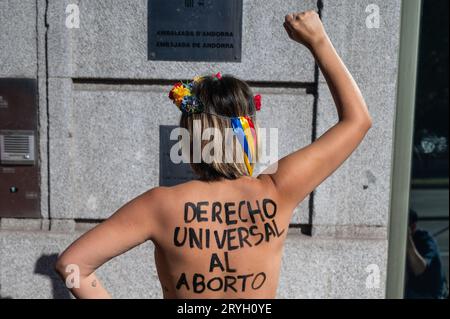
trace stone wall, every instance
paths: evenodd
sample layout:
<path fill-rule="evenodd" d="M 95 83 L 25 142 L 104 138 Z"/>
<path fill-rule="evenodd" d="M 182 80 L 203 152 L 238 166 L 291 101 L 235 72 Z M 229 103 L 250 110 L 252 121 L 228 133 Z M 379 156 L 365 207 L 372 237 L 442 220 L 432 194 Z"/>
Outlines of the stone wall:
<path fill-rule="evenodd" d="M 34 78 L 39 84 L 39 122 L 41 177 L 41 220 L 0 219 L 0 296 L 16 298 L 65 298 L 69 296 L 50 267 L 60 252 L 95 221 L 106 218 L 124 203 L 146 190 L 159 184 L 159 125 L 176 125 L 179 114 L 166 97 L 171 82 L 217 71 L 233 74 L 249 82 L 255 90 L 264 96 L 264 107 L 260 115 L 261 127 L 278 127 L 280 157 L 309 144 L 314 136 L 320 136 L 337 121 L 337 114 L 323 76 L 316 73 L 314 61 L 306 49 L 288 39 L 282 26 L 284 15 L 290 12 L 320 8 L 326 28 L 339 53 L 361 87 L 374 121 L 374 127 L 352 157 L 299 206 L 292 225 L 312 225 L 312 236 L 304 235 L 297 226 L 290 230 L 285 250 L 278 294 L 280 298 L 383 298 L 386 278 L 387 233 L 400 19 L 400 0 L 280 1 L 244 0 L 242 45 L 242 61 L 237 63 L 173 62 L 151 61 L 147 59 L 147 0 L 0 0 L 0 77 Z M 153 260 L 153 245 L 148 243 L 113 260 L 99 270 L 99 275 L 116 298 L 153 298 L 161 296 Z M 80 29 L 69 29 L 65 27 L 66 6 L 73 3 L 80 6 Z M 367 29 L 365 9 L 375 3 L 380 9 L 381 23 L 378 29 Z M 367 288 L 368 265 L 377 265 L 381 275 L 379 287 Z M 310 90 L 317 87 L 317 95 Z"/>

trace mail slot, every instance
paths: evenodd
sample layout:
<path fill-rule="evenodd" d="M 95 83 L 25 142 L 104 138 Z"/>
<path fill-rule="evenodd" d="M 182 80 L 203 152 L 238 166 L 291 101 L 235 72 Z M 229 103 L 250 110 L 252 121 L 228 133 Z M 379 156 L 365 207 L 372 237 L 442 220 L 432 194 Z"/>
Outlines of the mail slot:
<path fill-rule="evenodd" d="M 34 165 L 36 156 L 35 151 L 36 150 L 35 143 L 35 136 L 33 131 L 13 130 L 2 130 L 0 133 L 0 163 L 4 165 Z"/>
<path fill-rule="evenodd" d="M 38 112 L 37 105 L 37 87 L 35 79 L 0 78 L 0 217 L 40 218 L 40 196 L 39 175 L 37 117 Z"/>

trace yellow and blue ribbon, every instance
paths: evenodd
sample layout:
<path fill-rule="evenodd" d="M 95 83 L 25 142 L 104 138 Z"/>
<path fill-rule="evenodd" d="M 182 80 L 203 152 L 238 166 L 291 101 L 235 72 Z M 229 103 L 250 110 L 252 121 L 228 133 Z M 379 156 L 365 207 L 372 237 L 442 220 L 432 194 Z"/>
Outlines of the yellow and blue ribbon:
<path fill-rule="evenodd" d="M 242 116 L 240 117 L 235 117 L 231 119 L 231 122 L 233 130 L 244 151 L 244 162 L 247 168 L 249 175 L 251 176 L 253 172 L 253 157 L 255 153 L 256 149 L 256 137 L 255 128 L 253 123 L 250 117 L 246 116 Z"/>

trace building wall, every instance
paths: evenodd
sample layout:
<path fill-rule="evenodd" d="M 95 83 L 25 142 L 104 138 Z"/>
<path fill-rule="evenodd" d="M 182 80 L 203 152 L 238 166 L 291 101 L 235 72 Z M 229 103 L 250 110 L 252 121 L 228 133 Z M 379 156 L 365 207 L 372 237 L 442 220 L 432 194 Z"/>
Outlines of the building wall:
<path fill-rule="evenodd" d="M 232 74 L 250 82 L 254 90 L 264 96 L 264 105 L 259 118 L 262 127 L 277 127 L 279 131 L 280 157 L 308 144 L 337 122 L 337 114 L 324 78 L 318 74 L 311 54 L 304 48 L 288 39 L 282 26 L 284 15 L 290 12 L 320 8 L 330 37 L 361 88 L 373 117 L 374 125 L 367 137 L 347 162 L 297 208 L 286 245 L 278 294 L 279 298 L 383 298 L 385 285 L 392 144 L 395 107 L 400 16 L 400 0 L 282 1 L 244 0 L 243 16 L 242 61 L 238 63 L 164 62 L 147 60 L 147 0 L 69 0 L 0 0 L 0 77 L 24 77 L 37 79 L 39 87 L 39 121 L 41 176 L 41 220 L 0 219 L 0 296 L 16 298 L 64 298 L 69 296 L 50 266 L 58 255 L 70 242 L 93 225 L 93 221 L 106 218 L 127 201 L 159 183 L 159 125 L 176 125 L 179 114 L 167 98 L 171 82 L 200 74 L 220 72 Z M 155 298 L 161 295 L 153 260 L 153 245 L 147 243 L 111 261 L 99 270 L 99 275 L 116 298 Z M 66 5 L 76 3 L 80 9 L 80 29 L 66 29 Z M 375 3 L 380 9 L 380 28 L 371 29 L 366 27 L 367 7 Z M 370 285 L 372 268 L 374 264 L 380 271 L 380 284 Z M 298 225 L 312 225 L 312 235 L 302 234 Z M 318 87 L 317 94 L 310 90 Z"/>

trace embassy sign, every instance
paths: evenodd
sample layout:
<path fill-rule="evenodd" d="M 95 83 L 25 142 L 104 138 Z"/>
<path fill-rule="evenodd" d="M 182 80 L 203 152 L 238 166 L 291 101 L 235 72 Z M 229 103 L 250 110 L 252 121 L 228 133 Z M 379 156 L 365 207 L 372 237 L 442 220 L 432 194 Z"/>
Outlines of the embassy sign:
<path fill-rule="evenodd" d="M 242 36 L 242 22 L 243 0 L 174 0 L 170 1 L 162 0 L 148 0 L 148 60 L 175 61 L 205 61 L 228 62 L 241 62 Z"/>

